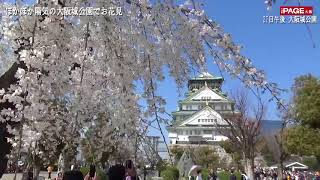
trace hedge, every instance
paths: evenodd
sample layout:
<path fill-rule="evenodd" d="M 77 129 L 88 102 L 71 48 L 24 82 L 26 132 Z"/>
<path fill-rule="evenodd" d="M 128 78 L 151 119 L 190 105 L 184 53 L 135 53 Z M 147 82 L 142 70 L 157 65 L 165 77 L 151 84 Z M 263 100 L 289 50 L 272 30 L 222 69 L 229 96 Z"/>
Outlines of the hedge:
<path fill-rule="evenodd" d="M 179 171 L 176 167 L 168 166 L 167 167 L 166 166 L 162 172 L 161 170 L 161 177 L 163 177 L 163 180 L 178 180 L 179 178 Z"/>
<path fill-rule="evenodd" d="M 231 173 L 228 171 L 222 171 L 218 173 L 218 178 L 221 180 L 229 180 L 230 178 Z M 236 175 L 238 180 L 241 180 L 241 173 L 239 172 L 235 172 L 235 176 Z"/>
<path fill-rule="evenodd" d="M 202 169 L 201 171 L 202 177 L 204 180 L 208 179 L 209 174 L 209 170 L 207 169 Z"/>

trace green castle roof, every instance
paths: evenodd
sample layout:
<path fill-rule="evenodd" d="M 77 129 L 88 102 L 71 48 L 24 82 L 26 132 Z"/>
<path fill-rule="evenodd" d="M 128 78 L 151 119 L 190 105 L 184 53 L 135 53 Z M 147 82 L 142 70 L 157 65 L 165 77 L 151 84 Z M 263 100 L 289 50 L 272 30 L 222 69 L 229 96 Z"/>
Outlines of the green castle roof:
<path fill-rule="evenodd" d="M 203 86 L 205 87 L 200 88 L 198 91 L 190 93 L 190 94 L 187 95 L 189 96 L 184 99 L 179 101 L 180 103 L 193 102 L 197 102 L 195 101 L 190 100 L 197 95 L 203 90 L 209 87 Z M 231 102 L 233 101 L 229 99 L 226 95 L 226 94 L 214 89 L 209 88 L 211 90 L 223 98 L 222 102 L 223 101 L 231 101 Z M 204 99 L 203 102 L 206 102 Z"/>
<path fill-rule="evenodd" d="M 214 76 L 208 72 L 204 72 L 202 73 L 198 76 L 190 79 L 193 80 L 206 80 L 215 79 L 219 79 L 223 80 L 223 77 L 215 76 Z"/>

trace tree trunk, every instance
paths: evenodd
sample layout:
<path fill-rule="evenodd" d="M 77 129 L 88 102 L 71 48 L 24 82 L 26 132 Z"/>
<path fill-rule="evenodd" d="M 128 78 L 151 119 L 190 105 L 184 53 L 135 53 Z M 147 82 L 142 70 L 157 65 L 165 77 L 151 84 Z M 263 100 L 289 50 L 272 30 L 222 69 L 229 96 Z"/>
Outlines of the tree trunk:
<path fill-rule="evenodd" d="M 63 155 L 63 165 L 64 163 L 63 170 L 64 172 L 67 171 L 71 170 L 71 166 L 74 165 L 74 167 L 76 162 L 75 159 L 75 155 L 68 151 L 66 152 L 64 152 Z"/>
<path fill-rule="evenodd" d="M 279 164 L 280 167 L 278 169 L 278 178 L 282 180 L 284 178 L 283 175 L 284 177 L 283 171 L 284 169 L 283 164 L 283 160 L 280 159 L 280 166 Z"/>
<path fill-rule="evenodd" d="M 6 137 L 9 137 L 9 132 L 8 134 L 7 129 L 4 123 L 0 123 L 0 142 L 1 146 L 0 153 L 0 180 L 2 176 L 3 175 L 7 168 L 7 163 L 8 161 L 7 154 L 9 154 L 11 149 L 11 144 L 8 142 L 7 141 Z M 1 107 L 0 109 L 1 111 Z"/>
<path fill-rule="evenodd" d="M 19 144 L 18 149 L 18 153 L 15 159 L 15 171 L 14 178 L 12 179 L 16 180 L 18 171 L 19 169 L 19 160 L 21 157 L 22 140 L 23 129 L 23 125 L 21 124 L 20 124 L 19 137 L 19 142 L 18 140 Z"/>
<path fill-rule="evenodd" d="M 36 180 L 38 179 L 40 172 L 40 166 L 36 165 L 35 165 L 33 169 L 33 179 Z"/>
<path fill-rule="evenodd" d="M 279 164 L 280 168 L 278 171 L 279 171 L 278 174 L 279 172 L 278 177 L 281 179 L 285 178 L 284 177 L 283 170 L 284 172 L 284 167 L 283 163 L 285 159 L 285 154 L 283 146 L 284 137 L 283 136 L 283 128 L 281 131 L 281 138 L 280 136 L 281 140 L 277 143 L 279 144 L 280 152 Z"/>
<path fill-rule="evenodd" d="M 63 154 L 63 152 L 61 152 L 59 156 L 58 163 L 58 172 L 62 171 L 64 168 L 64 162 L 63 157 L 64 159 Z"/>
<path fill-rule="evenodd" d="M 70 170 L 71 168 L 72 161 L 72 157 L 70 155 L 70 153 L 69 153 L 67 148 L 69 147 L 65 147 L 62 151 L 62 152 L 59 157 L 59 167 L 58 167 L 60 171 L 64 171 L 65 172 Z"/>
<path fill-rule="evenodd" d="M 254 172 L 253 167 L 254 169 L 253 161 L 254 163 L 253 159 L 250 159 L 246 158 L 245 161 L 245 171 L 250 180 L 254 180 Z"/>
<path fill-rule="evenodd" d="M 71 159 L 70 157 L 67 157 L 67 154 L 64 154 L 63 162 L 64 161 L 63 163 L 64 165 L 62 169 L 64 172 L 67 171 L 71 170 L 71 161 L 70 163 Z"/>

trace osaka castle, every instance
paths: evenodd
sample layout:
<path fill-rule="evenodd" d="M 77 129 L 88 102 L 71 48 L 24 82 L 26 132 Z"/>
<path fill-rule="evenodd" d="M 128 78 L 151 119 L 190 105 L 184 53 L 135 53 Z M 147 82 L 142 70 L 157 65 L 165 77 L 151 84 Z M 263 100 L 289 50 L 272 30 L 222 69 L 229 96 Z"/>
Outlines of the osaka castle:
<path fill-rule="evenodd" d="M 228 139 L 219 133 L 225 128 L 228 130 L 228 124 L 222 119 L 223 115 L 232 113 L 234 105 L 233 101 L 229 99 L 226 94 L 222 92 L 222 88 L 223 78 L 214 76 L 207 72 L 203 72 L 197 77 L 193 78 L 188 81 L 188 92 L 186 93 L 186 97 L 178 102 L 178 107 L 177 111 L 171 113 L 173 118 L 171 125 L 167 126 L 169 134 L 170 145 L 179 144 L 213 144 Z M 216 129 L 219 128 L 219 131 Z"/>

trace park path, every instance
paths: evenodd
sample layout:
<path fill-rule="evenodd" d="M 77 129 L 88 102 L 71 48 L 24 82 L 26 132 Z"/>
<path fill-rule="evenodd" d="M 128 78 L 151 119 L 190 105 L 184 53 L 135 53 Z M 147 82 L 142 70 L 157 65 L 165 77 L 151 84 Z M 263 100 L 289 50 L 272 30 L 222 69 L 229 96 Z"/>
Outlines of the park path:
<path fill-rule="evenodd" d="M 4 174 L 0 180 L 13 180 L 14 176 L 14 174 Z M 47 180 L 48 174 L 49 173 L 45 171 L 41 171 L 39 176 L 44 178 L 44 180 Z M 22 176 L 22 173 L 18 173 L 17 176 L 17 180 L 21 180 Z M 51 174 L 52 179 L 56 177 L 56 172 L 52 172 L 52 176 Z"/>

